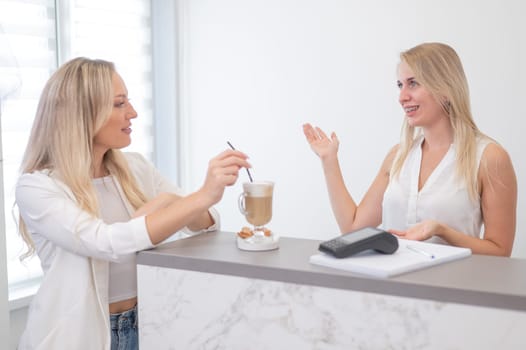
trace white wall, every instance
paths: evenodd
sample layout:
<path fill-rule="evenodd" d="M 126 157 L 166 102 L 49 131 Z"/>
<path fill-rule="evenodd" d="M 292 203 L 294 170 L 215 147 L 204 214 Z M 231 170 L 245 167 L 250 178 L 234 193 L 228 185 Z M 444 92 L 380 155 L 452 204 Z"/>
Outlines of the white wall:
<path fill-rule="evenodd" d="M 0 345 L 9 343 L 10 336 L 9 329 L 10 324 L 8 298 L 7 260 L 6 239 L 4 234 L 1 234 L 0 237 L 0 340 L 1 338 Z M 0 184 L 3 183 L 3 161 L 1 124 L 0 127 Z M 3 233 L 5 230 L 5 216 L 2 209 L 0 212 L 0 232 Z M 0 89 L 0 115 L 1 117 L 2 99 L 5 90 Z M 4 202 L 4 195 L 3 186 L 0 186 L 0 201 Z M 4 86 L 0 86 L 1 89 Z"/>
<path fill-rule="evenodd" d="M 3 234 L 0 238 L 0 340 L 0 347 L 1 349 L 4 345 L 1 344 L 8 344 L 10 339 L 10 334 L 9 330 L 10 324 L 10 317 L 8 301 L 7 267 L 6 250 L 6 242 L 5 237 Z M 0 213 L 0 224 L 3 232 L 3 223 L 4 217 L 3 213 Z M 0 161 L 0 172 L 2 168 Z M 4 191 L 0 188 L 0 193 Z M 4 199 L 3 198 L 0 194 L 0 199 Z M 0 181 L 2 177 L 0 173 Z"/>
<path fill-rule="evenodd" d="M 275 0 L 248 1 L 244 0 L 181 0 L 182 81 L 183 95 L 181 110 L 184 119 L 181 129 L 186 170 L 182 185 L 189 190 L 197 189 L 203 181 L 208 160 L 225 148 L 227 140 L 250 155 L 255 179 L 275 180 L 274 218 L 269 226 L 281 235 L 325 239 L 336 235 L 338 230 L 331 211 L 319 162 L 304 140 L 301 127 L 307 121 L 317 124 L 329 131 L 336 130 L 341 141 L 340 158 L 346 182 L 355 199 L 360 200 L 375 175 L 388 149 L 398 141 L 403 114 L 397 102 L 396 71 L 399 52 L 425 41 L 442 41 L 455 47 L 463 61 L 470 85 L 475 119 L 482 130 L 499 141 L 510 152 L 517 173 L 519 185 L 518 226 L 513 256 L 526 257 L 526 221 L 522 186 L 526 178 L 526 163 L 520 151 L 526 148 L 524 133 L 526 82 L 525 3 L 519 0 L 488 1 L 472 0 L 419 1 Z M 218 208 L 222 214 L 224 230 L 238 231 L 245 223 L 237 208 L 237 196 L 241 191 L 240 183 L 227 190 Z M 241 180 L 248 180 L 246 174 L 241 174 Z"/>

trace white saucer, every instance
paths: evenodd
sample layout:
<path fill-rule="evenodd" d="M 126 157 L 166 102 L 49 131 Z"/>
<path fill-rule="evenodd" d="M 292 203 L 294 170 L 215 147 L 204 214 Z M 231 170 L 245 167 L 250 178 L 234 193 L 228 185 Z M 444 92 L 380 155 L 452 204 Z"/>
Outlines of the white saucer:
<path fill-rule="evenodd" d="M 279 237 L 275 235 L 271 235 L 270 237 L 262 236 L 252 236 L 248 238 L 244 239 L 238 236 L 237 237 L 237 245 L 239 249 L 249 251 L 264 251 L 277 249 L 279 246 Z"/>

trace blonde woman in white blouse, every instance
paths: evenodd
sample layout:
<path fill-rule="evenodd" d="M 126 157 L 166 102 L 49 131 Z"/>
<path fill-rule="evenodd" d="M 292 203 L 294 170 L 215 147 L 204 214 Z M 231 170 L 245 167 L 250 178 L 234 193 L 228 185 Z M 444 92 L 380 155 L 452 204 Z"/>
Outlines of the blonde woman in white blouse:
<path fill-rule="evenodd" d="M 401 53 L 398 71 L 399 102 L 405 114 L 400 143 L 389 151 L 375 179 L 359 204 L 355 202 L 345 186 L 337 156 L 339 141 L 334 131 L 329 137 L 318 127 L 307 124 L 303 125 L 304 134 L 312 149 L 321 159 L 333 211 L 342 234 L 366 226 L 379 226 L 403 238 L 417 240 L 426 240 L 469 248 L 476 254 L 511 256 L 516 227 L 517 183 L 512 163 L 507 153 L 497 142 L 480 132 L 474 122 L 471 113 L 467 81 L 459 57 L 450 46 L 440 43 L 424 43 Z"/>

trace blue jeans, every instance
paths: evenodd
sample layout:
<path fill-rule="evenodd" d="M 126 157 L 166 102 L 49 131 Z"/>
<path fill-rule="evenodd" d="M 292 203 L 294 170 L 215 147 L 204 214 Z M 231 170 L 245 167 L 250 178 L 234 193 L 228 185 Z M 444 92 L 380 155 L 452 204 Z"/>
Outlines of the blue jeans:
<path fill-rule="evenodd" d="M 138 350 L 138 330 L 137 305 L 133 308 L 124 312 L 116 314 L 110 314 L 111 336 L 111 350 Z"/>

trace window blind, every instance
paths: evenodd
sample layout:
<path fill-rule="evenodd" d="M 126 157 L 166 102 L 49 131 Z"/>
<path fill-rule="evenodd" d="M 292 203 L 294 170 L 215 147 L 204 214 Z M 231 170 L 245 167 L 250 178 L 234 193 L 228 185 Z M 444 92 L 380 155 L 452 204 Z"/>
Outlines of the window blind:
<path fill-rule="evenodd" d="M 99 58 L 112 61 L 116 64 L 116 68 L 126 84 L 131 102 L 138 113 L 138 118 L 133 120 L 132 144 L 125 150 L 137 151 L 149 159 L 153 159 L 152 94 L 151 19 L 150 1 L 140 0 L 76 0 L 71 8 L 71 20 L 69 26 L 71 30 L 71 45 L 69 49 L 71 57 L 83 56 L 93 58 Z"/>
<path fill-rule="evenodd" d="M 8 267 L 8 281 L 9 285 L 20 283 L 41 275 L 39 261 L 35 258 L 26 260 L 21 264 L 18 257 L 25 249 L 18 235 L 12 212 L 14 201 L 14 188 L 19 172 L 20 164 L 30 131 L 40 92 L 51 73 L 56 67 L 55 2 L 50 0 L 9 1 L 3 0 L 0 3 L 0 24 L 2 40 L 0 55 L 0 72 L 3 81 L 5 76 L 9 82 L 2 93 L 1 114 L 3 169 L 3 176 L 5 225 Z"/>
<path fill-rule="evenodd" d="M 90 0 L 0 0 L 0 80 L 9 82 L 9 91 L 5 93 L 1 106 L 1 116 L 3 160 L 3 173 L 5 225 L 8 267 L 8 282 L 11 290 L 42 275 L 37 257 L 20 263 L 18 258 L 24 250 L 23 242 L 18 235 L 12 213 L 14 201 L 14 187 L 19 174 L 19 167 L 27 141 L 42 88 L 52 72 L 61 64 L 72 58 L 79 56 L 104 59 L 114 62 L 119 73 L 126 83 L 131 101 L 140 116 L 133 120 L 132 145 L 124 150 L 139 152 L 149 159 L 153 160 L 152 93 L 151 19 L 150 0 L 114 0 L 110 1 Z"/>

